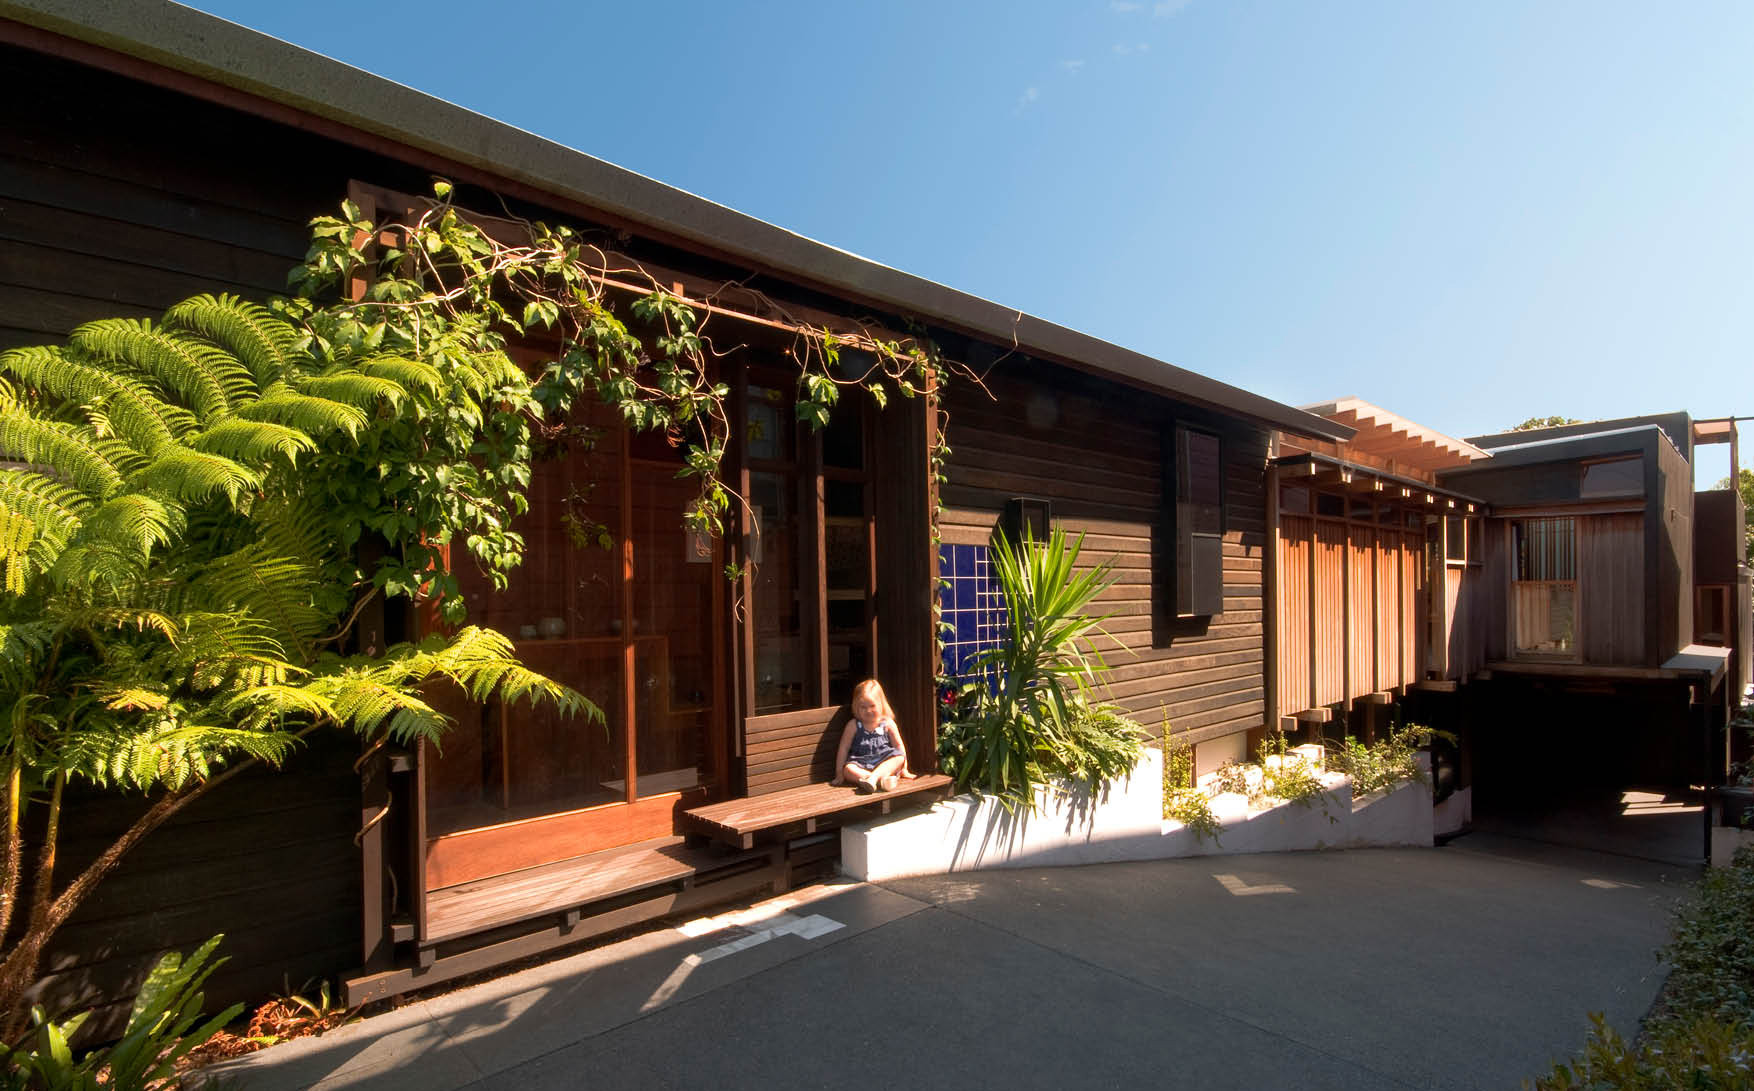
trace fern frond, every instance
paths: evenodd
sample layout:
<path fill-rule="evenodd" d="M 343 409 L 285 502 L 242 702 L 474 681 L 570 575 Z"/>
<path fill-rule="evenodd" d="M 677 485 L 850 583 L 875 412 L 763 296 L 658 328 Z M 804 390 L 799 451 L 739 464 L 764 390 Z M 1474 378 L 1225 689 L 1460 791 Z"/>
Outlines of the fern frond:
<path fill-rule="evenodd" d="M 443 376 L 437 369 L 426 363 L 395 356 L 377 356 L 362 361 L 356 366 L 361 373 L 393 382 L 410 392 L 432 395 L 438 393 L 444 386 Z"/>
<path fill-rule="evenodd" d="M 141 713 L 116 712 L 86 717 L 87 728 L 68 734 L 63 747 L 63 758 L 71 773 L 105 787 L 120 787 L 141 791 L 164 787 L 177 789 L 208 777 L 230 760 L 253 758 L 277 766 L 298 742 L 291 732 L 242 729 L 227 725 L 191 722 L 179 718 L 180 709 L 173 707 L 145 715 L 151 718 L 143 723 Z"/>
<path fill-rule="evenodd" d="M 406 390 L 398 382 L 350 370 L 336 370 L 321 375 L 306 377 L 295 385 L 300 393 L 364 408 L 374 407 L 381 402 L 386 402 L 392 406 L 400 406 L 407 396 Z"/>
<path fill-rule="evenodd" d="M 242 419 L 235 416 L 226 419 L 189 439 L 188 445 L 195 450 L 218 455 L 242 464 L 260 466 L 278 456 L 294 463 L 300 454 L 315 450 L 317 446 L 311 437 L 298 429 L 275 423 Z"/>
<path fill-rule="evenodd" d="M 183 605 L 203 604 L 209 608 L 221 607 L 230 614 L 245 613 L 268 624 L 293 645 L 300 661 L 311 658 L 313 645 L 333 621 L 330 613 L 315 606 L 321 574 L 316 565 L 295 559 L 309 554 L 276 554 L 263 542 L 214 559 L 190 576 L 183 588 Z"/>
<path fill-rule="evenodd" d="M 58 630 L 57 623 L 47 618 L 0 625 L 0 679 L 9 694 L 17 694 L 27 689 L 37 678 L 53 646 Z"/>
<path fill-rule="evenodd" d="M 77 545 L 102 545 L 124 553 L 137 554 L 139 563 L 145 565 L 154 550 L 172 544 L 184 522 L 183 512 L 160 501 L 141 493 L 124 493 L 110 499 L 86 516 L 79 531 L 72 540 Z"/>
<path fill-rule="evenodd" d="M 267 684 L 249 687 L 225 701 L 221 709 L 222 715 L 246 729 L 259 730 L 284 727 L 289 724 L 301 725 L 335 719 L 335 710 L 327 699 L 307 685 Z"/>
<path fill-rule="evenodd" d="M 146 467 L 133 475 L 128 484 L 133 488 L 169 497 L 186 504 L 202 502 L 222 493 L 234 506 L 243 495 L 260 488 L 261 479 L 259 474 L 228 458 L 187 448 L 179 447 L 165 450 Z"/>
<path fill-rule="evenodd" d="M 292 326 L 264 307 L 229 294 L 196 296 L 174 306 L 165 315 L 165 325 L 198 334 L 226 350 L 247 368 L 258 387 L 263 389 L 296 373 L 309 358 L 299 350 L 300 336 Z"/>
<path fill-rule="evenodd" d="M 328 701 L 333 710 L 333 719 L 340 725 L 368 738 L 385 735 L 397 742 L 406 743 L 422 739 L 437 741 L 452 721 L 409 689 L 378 677 L 370 671 L 318 678 L 308 688 Z"/>
<path fill-rule="evenodd" d="M 199 691 L 213 691 L 223 687 L 281 684 L 302 673 L 298 667 L 286 661 L 284 649 L 270 626 L 260 619 L 244 615 L 210 612 L 191 612 L 180 617 L 181 632 L 173 653 L 175 672 L 185 678 L 190 687 Z"/>
<path fill-rule="evenodd" d="M 149 320 L 104 319 L 76 327 L 68 342 L 79 350 L 103 360 L 117 362 L 157 381 L 162 387 L 180 396 L 199 420 L 212 422 L 231 411 L 235 404 L 254 398 L 259 393 L 249 372 L 228 352 L 201 340 L 153 325 Z"/>
<path fill-rule="evenodd" d="M 370 416 L 358 406 L 335 400 L 300 393 L 282 383 L 267 388 L 260 399 L 240 406 L 234 415 L 242 419 L 277 423 L 317 437 L 341 432 L 352 438 L 369 422 Z"/>
<path fill-rule="evenodd" d="M 194 427 L 194 418 L 185 410 L 162 400 L 151 388 L 133 378 L 97 367 L 63 347 L 38 347 L 16 349 L 0 354 L 0 369 L 32 388 L 68 403 L 85 407 L 88 413 L 100 413 L 116 434 L 141 453 L 150 456 Z"/>
<path fill-rule="evenodd" d="M 550 703 L 565 715 L 582 714 L 594 721 L 601 721 L 603 712 L 581 694 L 521 665 L 509 639 L 493 629 L 468 625 L 449 638 L 430 636 L 416 648 L 400 655 L 398 649 L 391 649 L 389 666 L 400 671 L 407 684 L 419 685 L 440 676 L 454 682 L 479 703 L 496 697 L 509 703 Z"/>
<path fill-rule="evenodd" d="M 121 486 L 123 474 L 102 442 L 67 425 L 41 420 L 15 404 L 0 410 L 0 452 L 17 461 L 44 466 L 91 498 L 102 499 L 112 494 Z"/>
<path fill-rule="evenodd" d="M 69 539 L 78 531 L 85 513 L 90 510 L 90 502 L 76 491 L 46 476 L 29 471 L 0 470 L 0 513 L 10 519 L 28 520 L 33 529 L 32 539 L 18 556 L 21 574 L 27 579 L 35 572 L 47 571 L 52 566 Z M 7 557 L 9 580 L 13 557 Z"/>

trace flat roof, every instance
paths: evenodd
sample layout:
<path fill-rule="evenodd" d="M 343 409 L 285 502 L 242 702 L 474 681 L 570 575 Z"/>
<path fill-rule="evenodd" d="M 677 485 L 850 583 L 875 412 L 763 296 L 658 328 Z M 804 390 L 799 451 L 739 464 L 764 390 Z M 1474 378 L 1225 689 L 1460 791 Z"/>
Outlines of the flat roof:
<path fill-rule="evenodd" d="M 1042 357 L 1085 368 L 1305 436 L 1345 440 L 1353 429 L 1232 385 L 824 244 L 349 65 L 206 13 L 162 0 L 0 0 L 0 17 L 179 72 L 516 182 L 596 210 L 630 224 L 699 245 L 752 267 Z"/>
<path fill-rule="evenodd" d="M 1674 446 L 1667 433 L 1658 424 L 1643 424 L 1577 435 L 1552 436 L 1488 449 L 1491 458 L 1439 474 L 1446 480 L 1475 473 L 1536 464 L 1602 456 L 1636 450 L 1641 451 L 1652 449 L 1659 440 Z"/>

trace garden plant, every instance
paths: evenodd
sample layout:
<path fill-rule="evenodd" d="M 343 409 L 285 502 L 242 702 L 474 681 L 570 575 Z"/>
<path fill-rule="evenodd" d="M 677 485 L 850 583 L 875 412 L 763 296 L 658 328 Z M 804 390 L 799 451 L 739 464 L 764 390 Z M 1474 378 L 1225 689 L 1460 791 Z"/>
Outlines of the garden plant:
<path fill-rule="evenodd" d="M 1082 542 L 1057 529 L 1040 543 L 1027 534 L 1017 543 L 1000 534 L 994 539 L 988 559 L 1005 601 L 1006 623 L 998 644 L 975 655 L 969 669 L 973 676 L 940 731 L 940 761 L 962 790 L 977 790 L 1013 806 L 1034 807 L 1037 788 L 1060 780 L 1098 785 L 1128 774 L 1144 746 L 1140 727 L 1100 697 L 1098 688 L 1108 669 L 1094 643 L 1106 615 L 1092 613 L 1096 599 L 1113 583 L 1108 564 L 1079 569 Z"/>

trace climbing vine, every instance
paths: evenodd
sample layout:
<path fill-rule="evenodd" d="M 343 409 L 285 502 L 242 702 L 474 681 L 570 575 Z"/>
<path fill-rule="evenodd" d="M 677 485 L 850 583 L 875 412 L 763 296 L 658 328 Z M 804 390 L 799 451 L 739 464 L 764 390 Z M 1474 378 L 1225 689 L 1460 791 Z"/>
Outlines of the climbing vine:
<path fill-rule="evenodd" d="M 425 525 L 421 512 L 440 508 L 470 528 L 462 542 L 425 541 L 379 559 L 369 578 L 393 591 L 423 588 L 449 620 L 461 620 L 464 605 L 442 551 L 462 545 L 495 586 L 503 587 L 524 546 L 510 524 L 523 510 L 533 454 L 541 440 L 558 436 L 578 399 L 590 395 L 619 413 L 629 430 L 661 432 L 683 457 L 681 473 L 698 483 L 683 519 L 689 530 L 722 537 L 733 505 L 745 506 L 723 473 L 732 426 L 727 409 L 729 387 L 716 379 L 712 363 L 742 343 L 718 334 L 725 322 L 756 321 L 791 335 L 784 355 L 796 369 L 796 416 L 815 429 L 826 425 L 844 392 L 857 389 L 882 409 L 893 396 L 910 400 L 944 388 L 953 370 L 979 381 L 967 368 L 949 363 L 922 330 L 898 338 L 868 322 L 850 321 L 836 329 L 797 318 L 782 304 L 737 282 L 686 297 L 639 263 L 576 229 L 508 216 L 486 217 L 457 208 L 450 183 L 439 181 L 432 198 L 402 217 L 376 220 L 348 200 L 338 216 L 314 219 L 312 248 L 291 279 L 297 296 L 278 305 L 310 333 L 308 349 L 336 365 L 363 355 L 403 354 L 431 364 L 450 378 L 493 376 L 497 397 L 452 408 L 482 427 L 436 432 L 471 437 L 467 449 L 448 446 L 414 424 L 382 449 L 359 452 L 379 468 L 371 494 L 327 496 L 337 511 L 358 511 L 352 536 L 394 530 L 386 521 Z M 938 541 L 938 492 L 947 455 L 942 407 L 934 407 L 932 538 Z M 507 347 L 517 340 L 542 344 L 552 361 L 534 378 L 510 363 Z M 760 318 L 721 302 L 729 292 L 759 304 Z"/>

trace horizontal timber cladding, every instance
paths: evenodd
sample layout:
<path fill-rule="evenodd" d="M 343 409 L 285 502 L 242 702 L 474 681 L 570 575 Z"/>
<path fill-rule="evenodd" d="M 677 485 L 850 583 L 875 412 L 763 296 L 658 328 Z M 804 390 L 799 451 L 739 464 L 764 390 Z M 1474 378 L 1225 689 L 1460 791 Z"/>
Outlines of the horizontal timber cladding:
<path fill-rule="evenodd" d="M 363 176 L 424 189 L 425 174 L 313 135 L 18 47 L 0 45 L 0 70 L 8 74 L 8 91 L 0 105 L 0 288 L 0 349 L 60 340 L 79 323 L 108 317 L 156 317 L 171 305 L 194 294 L 230 292 L 255 299 L 286 291 L 286 274 L 302 258 L 309 241 L 307 223 L 312 216 L 336 213 L 350 177 Z"/>
<path fill-rule="evenodd" d="M 96 1029 L 106 1034 L 118 1031 L 127 1014 L 125 1003 L 155 960 L 167 951 L 187 952 L 217 933 L 227 934 L 219 953 L 228 959 L 206 984 L 208 1010 L 304 987 L 310 979 L 330 976 L 359 962 L 360 872 L 353 838 L 359 827 L 359 776 L 351 768 L 358 744 L 335 733 L 316 736 L 279 771 L 246 771 L 193 803 L 139 843 L 55 935 L 45 956 L 36 999 L 52 1011 L 71 1011 L 97 1004 Z M 57 885 L 70 881 L 142 810 L 140 800 L 121 796 L 70 792 L 61 830 Z"/>
<path fill-rule="evenodd" d="M 943 541 L 984 545 L 1008 499 L 1026 496 L 1050 501 L 1053 526 L 1084 537 L 1080 564 L 1112 563 L 1114 584 L 1099 600 L 1108 637 L 1097 641 L 1110 672 L 1108 689 L 1111 697 L 1154 733 L 1167 721 L 1174 730 L 1207 739 L 1263 725 L 1265 713 L 1262 578 L 1266 433 L 1244 422 L 1219 417 L 1126 387 L 1036 362 L 998 366 L 985 377 L 985 391 L 971 382 L 952 382 L 943 399 L 950 452 L 941 494 Z M 1171 612 L 1164 481 L 1167 436 L 1178 420 L 1222 435 L 1224 464 L 1223 611 L 1208 618 L 1175 618 Z"/>

